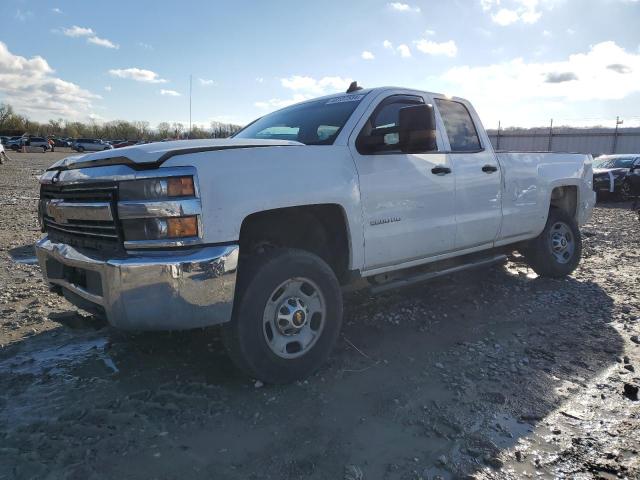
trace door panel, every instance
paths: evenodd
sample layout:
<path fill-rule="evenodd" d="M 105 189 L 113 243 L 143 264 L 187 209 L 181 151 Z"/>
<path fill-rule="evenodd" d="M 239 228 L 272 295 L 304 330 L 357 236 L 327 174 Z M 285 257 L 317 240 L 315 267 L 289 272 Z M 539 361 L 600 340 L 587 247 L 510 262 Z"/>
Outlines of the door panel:
<path fill-rule="evenodd" d="M 430 171 L 434 167 L 448 164 L 447 154 L 393 154 L 364 156 L 356 152 L 354 156 L 360 180 L 361 200 L 363 207 L 365 246 L 365 265 L 367 269 L 403 262 L 447 252 L 453 249 L 455 233 L 454 193 L 455 189 L 454 174 L 436 175 Z"/>
<path fill-rule="evenodd" d="M 422 97 L 407 95 L 392 95 L 372 105 L 370 113 L 364 116 L 363 124 L 355 129 L 362 135 L 373 135 L 377 133 L 384 137 L 385 145 L 379 153 L 365 154 L 357 150 L 355 138 L 350 140 L 350 147 L 359 176 L 361 200 L 363 211 L 365 255 L 365 269 L 369 269 L 407 262 L 451 251 L 454 247 L 455 238 L 455 173 L 432 173 L 434 167 L 451 167 L 447 153 L 432 152 L 409 154 L 401 152 L 393 143 L 399 140 L 396 132 L 399 108 L 407 105 L 425 103 Z"/>
<path fill-rule="evenodd" d="M 498 161 L 490 146 L 485 150 L 482 145 L 482 140 L 488 146 L 488 138 L 481 139 L 479 132 L 475 125 L 479 122 L 464 103 L 438 97 L 435 101 L 441 117 L 450 151 L 449 158 L 456 175 L 455 212 L 457 225 L 456 232 L 455 249 L 465 249 L 494 242 L 502 221 L 502 172 Z"/>
<path fill-rule="evenodd" d="M 455 249 L 462 249 L 493 242 L 496 237 L 502 221 L 501 194 L 501 170 L 492 152 L 481 152 L 477 153 L 458 153 L 450 154 L 452 166 L 456 173 L 456 187 L 455 212 L 457 223 Z M 497 167 L 496 171 L 485 172 L 481 169 L 486 166 Z"/>

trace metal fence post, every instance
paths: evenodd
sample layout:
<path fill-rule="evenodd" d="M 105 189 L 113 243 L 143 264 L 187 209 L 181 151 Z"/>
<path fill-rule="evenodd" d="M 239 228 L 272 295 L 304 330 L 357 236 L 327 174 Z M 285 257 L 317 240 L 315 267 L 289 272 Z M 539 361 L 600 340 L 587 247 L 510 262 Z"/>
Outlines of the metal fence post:
<path fill-rule="evenodd" d="M 500 148 L 500 138 L 501 126 L 501 122 L 499 121 L 497 133 L 496 146 L 496 150 L 499 150 Z"/>
<path fill-rule="evenodd" d="M 624 121 L 619 119 L 619 116 L 616 117 L 616 122 L 614 134 L 613 145 L 612 150 L 612 154 L 616 153 L 618 137 L 618 129 L 619 125 L 623 124 Z"/>
<path fill-rule="evenodd" d="M 551 119 L 550 122 L 549 134 L 548 145 L 548 151 L 551 152 L 552 150 L 552 146 L 553 128 L 553 119 Z"/>

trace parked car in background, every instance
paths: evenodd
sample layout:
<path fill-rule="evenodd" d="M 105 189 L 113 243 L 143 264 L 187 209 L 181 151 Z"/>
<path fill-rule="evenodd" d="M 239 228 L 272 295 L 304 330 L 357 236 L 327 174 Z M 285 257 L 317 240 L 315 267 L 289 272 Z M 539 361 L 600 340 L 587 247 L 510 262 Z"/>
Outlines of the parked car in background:
<path fill-rule="evenodd" d="M 20 137 L 17 141 L 9 143 L 10 148 L 15 151 L 20 151 L 24 147 L 37 148 L 41 148 L 44 153 L 51 149 L 48 139 L 41 137 L 30 136 L 28 137 Z"/>
<path fill-rule="evenodd" d="M 81 153 L 85 151 L 99 151 L 113 149 L 114 147 L 107 143 L 102 140 L 96 139 L 80 138 L 76 139 L 71 148 L 76 151 Z"/>
<path fill-rule="evenodd" d="M 1 136 L 0 139 L 0 144 L 4 145 L 8 144 L 7 143 L 10 139 L 10 137 L 5 136 Z"/>
<path fill-rule="evenodd" d="M 8 149 L 16 150 L 22 147 L 22 142 L 25 137 L 21 136 L 16 136 L 9 138 L 9 139 L 4 146 Z M 15 147 L 17 144 L 18 148 L 16 149 Z"/>
<path fill-rule="evenodd" d="M 133 140 L 125 140 L 127 141 L 122 141 L 118 143 L 114 143 L 113 146 L 115 148 L 120 148 L 129 146 L 137 144 L 137 141 Z"/>
<path fill-rule="evenodd" d="M 55 147 L 71 147 L 72 142 L 68 139 L 58 138 L 51 138 L 54 142 Z"/>
<path fill-rule="evenodd" d="M 618 155 L 604 155 L 599 157 L 594 160 L 593 169 L 594 174 L 593 181 L 593 188 L 599 194 L 605 194 L 614 195 L 622 200 L 638 194 L 640 175 L 640 154 L 620 154 Z"/>

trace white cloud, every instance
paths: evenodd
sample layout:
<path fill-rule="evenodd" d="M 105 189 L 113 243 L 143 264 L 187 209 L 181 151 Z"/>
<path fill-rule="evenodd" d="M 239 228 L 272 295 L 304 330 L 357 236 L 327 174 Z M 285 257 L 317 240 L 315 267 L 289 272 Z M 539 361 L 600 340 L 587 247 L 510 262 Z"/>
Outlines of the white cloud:
<path fill-rule="evenodd" d="M 93 44 L 107 48 L 114 49 L 119 49 L 119 45 L 116 44 L 109 40 L 105 38 L 101 38 L 96 36 L 92 36 L 87 38 L 87 42 Z"/>
<path fill-rule="evenodd" d="M 409 12 L 418 13 L 421 11 L 420 7 L 408 5 L 409 4 L 398 2 L 392 2 L 387 4 L 389 8 L 395 11 L 402 12 Z"/>
<path fill-rule="evenodd" d="M 536 23 L 542 17 L 543 11 L 550 10 L 558 3 L 564 0 L 480 0 L 481 8 L 489 14 L 494 23 L 503 26 L 507 26 L 519 22 L 530 24 Z"/>
<path fill-rule="evenodd" d="M 292 90 L 309 94 L 319 95 L 331 93 L 338 91 L 342 91 L 347 89 L 352 80 L 336 76 L 332 77 L 327 76 L 317 80 L 311 77 L 295 75 L 288 78 L 281 79 L 281 85 L 286 88 Z"/>
<path fill-rule="evenodd" d="M 255 81 L 258 83 L 262 83 L 264 82 L 264 78 L 262 77 L 256 77 Z"/>
<path fill-rule="evenodd" d="M 434 30 L 428 29 L 426 30 L 425 31 L 425 35 L 428 36 L 433 36 L 437 33 Z"/>
<path fill-rule="evenodd" d="M 521 58 L 493 65 L 474 67 L 466 66 L 454 67 L 443 74 L 440 78 L 446 85 L 448 90 L 470 99 L 481 112 L 494 112 L 494 117 L 498 115 L 511 114 L 522 123 L 528 122 L 526 116 L 546 102 L 553 102 L 561 104 L 570 109 L 572 102 L 619 100 L 631 94 L 640 92 L 640 53 L 628 52 L 612 41 L 607 41 L 592 46 L 587 52 L 570 55 L 566 60 L 554 62 L 537 62 L 527 63 Z M 546 112 L 549 116 L 554 112 Z"/>
<path fill-rule="evenodd" d="M 16 11 L 15 18 L 18 20 L 22 22 L 26 21 L 28 19 L 33 16 L 33 12 L 29 11 L 23 11 L 19 9 Z"/>
<path fill-rule="evenodd" d="M 365 60 L 374 60 L 375 58 L 374 54 L 372 52 L 368 51 L 363 51 L 361 55 L 361 58 Z"/>
<path fill-rule="evenodd" d="M 203 86 L 212 86 L 216 85 L 214 80 L 210 79 L 198 78 L 198 82 Z"/>
<path fill-rule="evenodd" d="M 0 91 L 4 100 L 14 106 L 19 112 L 28 114 L 37 120 L 46 120 L 50 118 L 60 117 L 78 119 L 85 117 L 92 107 L 92 100 L 101 98 L 75 84 L 56 77 L 53 70 L 44 58 L 36 56 L 29 59 L 12 53 L 4 43 L 0 41 Z"/>
<path fill-rule="evenodd" d="M 567 27 L 566 33 L 569 35 L 574 35 L 576 33 L 574 29 L 568 28 Z"/>
<path fill-rule="evenodd" d="M 174 90 L 165 89 L 161 89 L 160 92 L 161 95 L 165 96 L 169 96 L 178 97 L 182 95 L 178 92 Z"/>
<path fill-rule="evenodd" d="M 154 47 L 150 44 L 143 42 L 138 42 L 137 45 L 141 48 L 145 49 L 146 50 L 154 50 Z"/>
<path fill-rule="evenodd" d="M 438 43 L 438 42 L 422 39 L 420 40 L 414 41 L 416 48 L 423 53 L 431 55 L 443 55 L 451 57 L 455 57 L 458 51 L 457 46 L 453 40 Z"/>
<path fill-rule="evenodd" d="M 255 102 L 254 106 L 261 109 L 268 109 L 272 110 L 281 108 L 310 99 L 312 96 L 304 94 L 294 94 L 292 98 L 288 99 L 273 98 L 267 101 Z"/>
<path fill-rule="evenodd" d="M 383 43 L 383 47 L 386 49 L 393 49 L 393 45 L 392 42 L 388 41 L 389 40 L 384 40 Z"/>
<path fill-rule="evenodd" d="M 112 91 L 112 89 L 111 85 L 106 85 L 104 88 L 105 91 L 110 92 Z"/>
<path fill-rule="evenodd" d="M 63 34 L 69 37 L 86 37 L 95 35 L 95 32 L 90 28 L 89 28 L 75 25 L 69 28 L 63 28 L 62 31 Z"/>
<path fill-rule="evenodd" d="M 412 56 L 410 48 L 405 44 L 402 44 L 397 47 L 397 51 L 399 52 L 400 56 L 404 58 L 408 58 Z"/>
<path fill-rule="evenodd" d="M 281 108 L 326 94 L 345 91 L 353 80 L 336 76 L 332 77 L 328 76 L 318 79 L 307 76 L 293 75 L 293 76 L 281 79 L 281 86 L 294 92 L 291 98 L 272 98 L 266 101 L 259 101 L 254 103 L 255 107 L 266 110 L 273 110 Z"/>
<path fill-rule="evenodd" d="M 119 49 L 119 45 L 105 38 L 98 37 L 96 33 L 93 29 L 86 27 L 82 27 L 75 25 L 69 28 L 63 28 L 62 33 L 66 36 L 74 38 L 85 37 L 88 43 L 111 49 Z"/>
<path fill-rule="evenodd" d="M 64 12 L 60 9 L 61 8 L 55 7 L 51 9 L 52 12 L 57 14 L 61 14 Z"/>
<path fill-rule="evenodd" d="M 516 11 L 503 8 L 491 15 L 492 20 L 499 25 L 506 26 L 516 22 L 520 19 L 519 15 Z"/>
<path fill-rule="evenodd" d="M 552 37 L 552 33 L 548 30 L 544 30 L 542 33 L 543 36 L 548 38 Z"/>
<path fill-rule="evenodd" d="M 115 77 L 134 80 L 139 82 L 150 83 L 166 83 L 167 80 L 160 78 L 158 74 L 152 71 L 133 67 L 134 68 L 120 69 L 113 69 L 109 70 L 109 74 Z"/>

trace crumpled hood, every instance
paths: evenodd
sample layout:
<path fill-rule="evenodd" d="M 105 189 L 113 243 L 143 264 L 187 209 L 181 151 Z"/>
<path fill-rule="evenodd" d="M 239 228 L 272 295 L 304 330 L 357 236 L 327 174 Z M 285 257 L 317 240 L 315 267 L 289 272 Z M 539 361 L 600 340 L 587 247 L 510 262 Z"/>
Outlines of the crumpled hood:
<path fill-rule="evenodd" d="M 304 146 L 304 144 L 294 141 L 243 139 L 204 139 L 200 140 L 185 140 L 166 142 L 157 142 L 151 143 L 70 156 L 63 159 L 53 164 L 48 170 L 61 170 L 81 168 L 110 164 L 135 164 L 143 166 L 151 166 L 161 163 L 172 156 L 184 154 L 231 149 L 294 146 Z"/>

